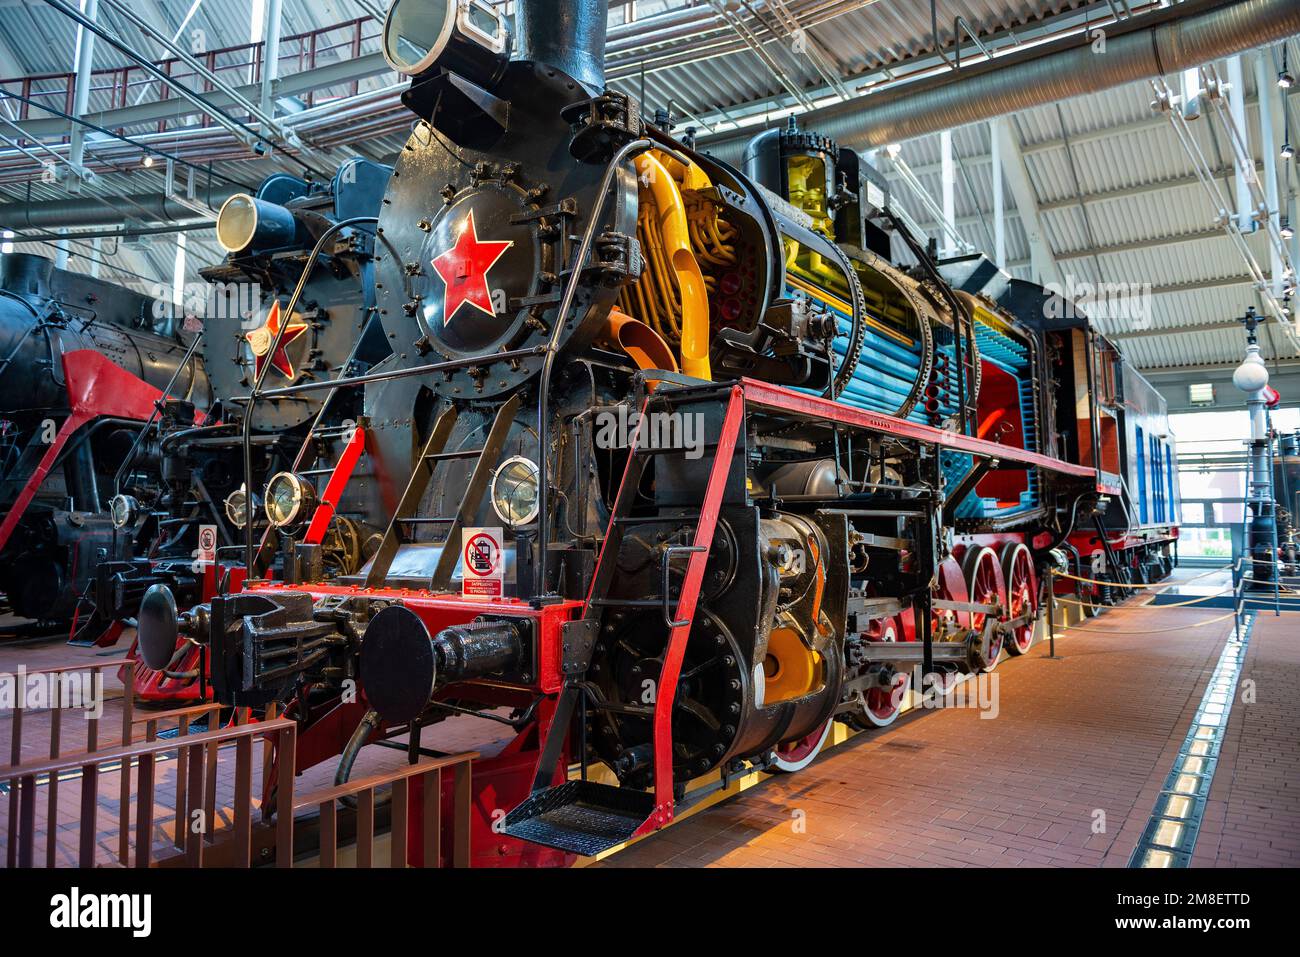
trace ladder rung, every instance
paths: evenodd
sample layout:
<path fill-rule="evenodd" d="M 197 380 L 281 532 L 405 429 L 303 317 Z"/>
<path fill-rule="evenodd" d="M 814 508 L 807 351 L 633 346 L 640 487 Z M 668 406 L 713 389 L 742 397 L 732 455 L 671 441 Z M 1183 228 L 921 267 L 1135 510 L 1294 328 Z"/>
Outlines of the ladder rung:
<path fill-rule="evenodd" d="M 476 449 L 439 453 L 428 454 L 424 456 L 424 460 L 429 461 L 438 461 L 454 459 L 470 458 L 481 455 L 485 449 Z"/>
<path fill-rule="evenodd" d="M 625 517 L 615 517 L 613 520 L 615 524 L 620 525 L 685 522 L 697 520 L 702 516 L 699 512 L 695 512 L 677 516 Z"/>
<path fill-rule="evenodd" d="M 396 521 L 403 524 L 412 524 L 414 525 L 427 524 L 451 523 L 457 520 L 453 517 L 425 517 L 416 517 L 398 518 Z"/>
<path fill-rule="evenodd" d="M 306 476 L 307 475 L 331 474 L 334 470 L 333 466 L 327 468 L 322 468 L 303 470 L 299 470 L 297 474 Z"/>
<path fill-rule="evenodd" d="M 663 601 L 660 597 L 653 599 L 594 599 L 589 602 L 590 606 L 603 607 L 632 607 L 663 608 Z"/>
<path fill-rule="evenodd" d="M 701 452 L 717 450 L 718 442 L 709 442 L 691 449 L 675 447 L 638 447 L 634 450 L 634 454 L 647 456 L 656 455 L 682 454 L 697 451 Z"/>

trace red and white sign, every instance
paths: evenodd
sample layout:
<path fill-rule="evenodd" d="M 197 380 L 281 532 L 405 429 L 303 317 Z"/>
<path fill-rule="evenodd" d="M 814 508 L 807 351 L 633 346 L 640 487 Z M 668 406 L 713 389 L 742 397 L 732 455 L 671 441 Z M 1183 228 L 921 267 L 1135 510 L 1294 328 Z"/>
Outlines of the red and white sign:
<path fill-rule="evenodd" d="M 502 528 L 463 528 L 462 535 L 462 594 L 466 596 L 500 598 L 503 593 L 504 569 L 505 564 Z"/>
<path fill-rule="evenodd" d="M 197 561 L 205 563 L 214 563 L 216 559 L 217 539 L 217 525 L 200 525 L 198 531 L 198 540 Z"/>

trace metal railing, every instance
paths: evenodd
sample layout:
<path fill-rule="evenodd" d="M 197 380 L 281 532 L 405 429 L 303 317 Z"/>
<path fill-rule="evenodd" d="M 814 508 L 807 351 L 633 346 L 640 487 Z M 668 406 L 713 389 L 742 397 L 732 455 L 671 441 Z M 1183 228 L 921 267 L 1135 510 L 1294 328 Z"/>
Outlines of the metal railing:
<path fill-rule="evenodd" d="M 321 63 L 358 58 L 366 41 L 378 41 L 379 29 L 367 16 L 281 37 L 277 76 L 313 70 Z M 151 101 L 167 100 L 175 96 L 167 85 L 136 63 L 92 71 L 90 101 L 92 112 L 122 108 L 143 102 L 152 87 L 159 87 Z M 207 69 L 237 87 L 261 82 L 266 44 L 262 41 L 194 53 Z M 24 99 L 51 106 L 67 114 L 73 111 L 76 72 L 58 72 L 0 79 L 0 87 L 18 87 Z M 205 94 L 213 91 L 212 83 L 177 57 L 155 60 L 154 65 L 169 76 Z M 19 122 L 30 118 L 30 103 L 19 101 Z M 359 80 L 349 80 L 349 96 L 358 94 Z M 318 91 L 306 93 L 307 106 L 315 105 Z M 168 130 L 168 119 L 158 120 L 157 132 Z M 204 126 L 212 125 L 211 117 L 201 119 Z"/>

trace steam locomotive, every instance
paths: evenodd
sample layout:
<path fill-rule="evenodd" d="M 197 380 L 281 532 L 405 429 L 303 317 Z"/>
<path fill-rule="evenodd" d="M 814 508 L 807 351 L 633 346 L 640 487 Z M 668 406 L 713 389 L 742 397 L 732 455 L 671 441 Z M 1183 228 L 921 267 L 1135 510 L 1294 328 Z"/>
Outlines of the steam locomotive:
<path fill-rule="evenodd" d="M 355 157 L 341 165 L 330 182 L 313 184 L 285 173 L 268 177 L 253 195 L 238 193 L 223 203 L 216 224 L 217 240 L 229 255 L 223 263 L 200 270 L 210 289 L 203 324 L 202 354 L 215 398 L 206 416 L 196 425 L 193 403 L 173 399 L 142 437 L 140 461 L 161 462 L 161 470 L 124 465 L 121 490 L 112 502 L 112 523 L 141 548 L 119 560 L 100 563 L 96 581 L 97 606 L 114 622 L 133 617 L 147 588 L 164 582 L 180 611 L 212 598 L 220 588 L 236 589 L 250 566 L 256 575 L 274 564 L 274 548 L 256 550 L 251 563 L 236 560 L 223 581 L 217 581 L 216 553 L 243 557 L 241 543 L 251 515 L 251 532 L 265 535 L 260 487 L 248 495 L 244 474 L 320 475 L 315 463 L 330 461 L 357 435 L 354 425 L 361 412 L 359 394 L 309 392 L 253 405 L 247 397 L 257 383 L 289 386 L 363 372 L 391 351 L 374 315 L 374 222 L 391 168 Z M 182 700 L 211 696 L 200 648 L 184 641 L 154 645 L 136 638 L 136 694 L 147 700 Z M 357 473 L 345 499 L 316 540 L 325 567 L 335 574 L 353 573 L 363 561 L 367 541 L 378 532 L 366 520 L 379 511 L 379 502 L 370 500 L 365 477 Z"/>
<path fill-rule="evenodd" d="M 509 724 L 515 737 L 475 763 L 474 864 L 558 864 L 662 827 L 701 793 L 755 770 L 796 771 L 812 761 L 838 721 L 862 730 L 894 721 L 915 672 L 939 690 L 1031 647 L 1050 565 L 1096 581 L 1131 581 L 1167 573 L 1176 512 L 1170 440 L 1155 394 L 1083 317 L 1038 286 L 1011 279 L 978 256 L 939 263 L 892 215 L 886 183 L 853 152 L 795 126 L 758 135 L 738 170 L 641 116 L 636 101 L 602 82 L 605 3 L 518 3 L 514 27 L 482 0 L 396 0 L 382 33 L 388 62 L 413 80 L 402 101 L 419 118 L 386 186 L 376 236 L 375 307 L 393 354 L 364 374 L 334 379 L 329 390 L 363 390 L 364 459 L 381 501 L 376 548 L 355 574 L 325 568 L 311 533 L 355 480 L 357 461 L 341 454 L 330 474 L 249 475 L 248 488 L 261 488 L 279 556 L 277 578 L 262 572 L 178 616 L 167 585 L 151 586 L 139 609 L 140 642 L 169 648 L 180 638 L 205 647 L 217 700 L 243 708 L 279 704 L 301 721 L 298 769 L 340 753 L 340 781 L 365 743 L 406 735 L 413 755 L 438 723 L 469 712 Z M 1159 508 L 1137 509 L 1136 482 L 1159 482 Z M 260 403 L 303 394 L 298 386 L 251 390 Z M 891 236 L 907 246 L 913 266 L 890 263 Z M 411 850 L 419 858 L 421 821 L 412 819 Z"/>
<path fill-rule="evenodd" d="M 152 418 L 155 401 L 166 395 L 181 397 L 193 413 L 210 403 L 210 387 L 200 358 L 190 349 L 169 310 L 158 310 L 152 298 L 98 279 L 56 268 L 48 258 L 15 252 L 0 257 L 0 518 L 0 588 L 15 615 L 41 623 L 66 622 L 75 618 L 99 563 L 128 554 L 132 543 L 116 531 L 107 513 L 116 471 L 144 421 Z M 147 463 L 156 475 L 158 461 Z M 94 606 L 84 607 L 88 619 Z"/>

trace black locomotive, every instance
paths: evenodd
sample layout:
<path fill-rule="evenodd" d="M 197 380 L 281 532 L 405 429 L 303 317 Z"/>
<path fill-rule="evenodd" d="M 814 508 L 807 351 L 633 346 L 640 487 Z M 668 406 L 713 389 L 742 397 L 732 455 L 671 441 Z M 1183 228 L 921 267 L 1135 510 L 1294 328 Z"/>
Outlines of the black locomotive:
<path fill-rule="evenodd" d="M 239 587 L 246 565 L 218 580 L 216 555 L 243 557 L 245 533 L 259 536 L 252 566 L 256 574 L 276 568 L 275 542 L 264 543 L 263 482 L 246 491 L 245 470 L 263 477 L 327 474 L 353 435 L 361 410 L 358 393 L 308 392 L 250 404 L 254 386 L 290 387 L 362 373 L 391 351 L 374 315 L 373 255 L 375 219 L 391 168 L 357 158 L 342 164 L 330 182 L 315 184 L 281 173 L 268 178 L 254 195 L 236 194 L 224 203 L 216 222 L 217 239 L 229 254 L 223 263 L 200 270 L 209 287 L 201 350 L 216 400 L 198 423 L 191 404 L 172 400 L 137 445 L 138 454 L 123 466 L 113 512 L 115 524 L 140 547 L 124 560 L 101 564 L 97 580 L 98 603 L 110 621 L 133 617 L 147 588 L 165 582 L 180 610 L 208 599 L 220 590 Z M 317 543 L 323 565 L 334 573 L 353 573 L 363 561 L 368 540 L 378 531 L 366 522 L 381 509 L 359 472 Z M 191 644 L 153 646 L 146 641 L 138 646 L 137 692 L 148 700 L 183 699 L 203 693 L 201 658 Z M 149 461 L 161 462 L 161 472 L 136 466 Z"/>
<path fill-rule="evenodd" d="M 976 260 L 941 264 L 894 219 L 884 182 L 853 153 L 796 126 L 757 137 L 742 171 L 695 149 L 602 82 L 605 3 L 521 2 L 513 30 L 491 4 L 397 0 L 384 24 L 385 55 L 413 81 L 402 99 L 419 119 L 387 184 L 377 232 L 376 310 L 394 354 L 365 375 L 335 381 L 330 389 L 364 389 L 365 457 L 383 502 L 375 551 L 355 574 L 329 572 L 304 534 L 317 512 L 278 504 L 318 501 L 352 474 L 350 465 L 267 489 L 266 511 L 283 555 L 279 580 L 260 575 L 177 618 L 166 589 L 151 589 L 140 610 L 141 637 L 169 648 L 179 634 L 208 648 L 217 698 L 240 707 L 286 702 L 302 722 L 300 752 L 344 751 L 341 778 L 366 741 L 424 730 L 451 715 L 509 707 L 515 742 L 475 765 L 474 784 L 509 811 L 502 834 L 489 817 L 475 824 L 476 863 L 546 862 L 598 851 L 668 823 L 704 778 L 725 782 L 752 769 L 794 771 L 811 761 L 838 723 L 861 729 L 890 723 L 901 710 L 914 668 L 939 688 L 1029 649 L 1044 600 L 1042 572 L 1078 533 L 1114 576 L 1167 549 L 1176 533 L 1168 520 L 1114 532 L 1102 520 L 1126 494 L 1104 420 L 1119 415 L 1093 383 L 1120 361 L 1082 318 L 1045 308 L 1052 300 Z M 911 266 L 890 264 L 890 235 L 909 246 Z M 336 738 L 340 725 L 357 727 L 346 746 Z M 258 401 L 300 394 L 269 388 Z"/>
<path fill-rule="evenodd" d="M 131 542 L 115 532 L 108 513 L 117 468 L 131 447 L 142 422 L 153 414 L 155 400 L 166 394 L 182 398 L 191 410 L 207 408 L 211 390 L 201 362 L 171 312 L 147 296 L 91 277 L 56 268 L 50 259 L 18 252 L 0 257 L 0 522 L 0 587 L 16 616 L 46 623 L 72 620 L 99 563 L 129 553 Z M 159 461 L 155 457 L 144 464 L 157 476 Z"/>

